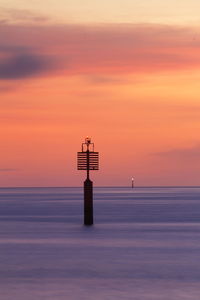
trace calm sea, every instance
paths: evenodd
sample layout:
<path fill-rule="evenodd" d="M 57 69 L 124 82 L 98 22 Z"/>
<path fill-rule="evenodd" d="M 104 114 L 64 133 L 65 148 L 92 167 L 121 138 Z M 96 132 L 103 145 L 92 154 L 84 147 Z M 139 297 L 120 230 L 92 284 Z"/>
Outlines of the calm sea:
<path fill-rule="evenodd" d="M 94 203 L 95 225 L 89 228 L 83 226 L 83 193 L 82 188 L 0 188 L 0 300 L 76 300 L 115 300 L 120 299 L 147 300 L 200 300 L 200 188 L 169 187 L 165 188 L 110 188 L 95 188 L 94 193 Z"/>

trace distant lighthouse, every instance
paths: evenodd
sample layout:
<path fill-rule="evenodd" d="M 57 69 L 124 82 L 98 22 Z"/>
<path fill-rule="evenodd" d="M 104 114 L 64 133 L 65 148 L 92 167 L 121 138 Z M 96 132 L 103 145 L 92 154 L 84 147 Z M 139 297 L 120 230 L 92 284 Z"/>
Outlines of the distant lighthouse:
<path fill-rule="evenodd" d="M 133 189 L 134 187 L 134 178 L 132 176 L 132 185 L 131 185 Z"/>

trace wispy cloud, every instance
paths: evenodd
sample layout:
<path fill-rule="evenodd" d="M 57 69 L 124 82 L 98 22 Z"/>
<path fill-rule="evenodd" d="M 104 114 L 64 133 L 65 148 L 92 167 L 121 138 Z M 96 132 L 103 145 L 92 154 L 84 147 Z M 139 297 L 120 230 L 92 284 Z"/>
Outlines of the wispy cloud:
<path fill-rule="evenodd" d="M 171 149 L 171 150 L 154 153 L 152 154 L 161 157 L 179 160 L 189 160 L 194 159 L 192 160 L 200 159 L 200 144 L 198 144 L 192 147 L 181 148 Z"/>
<path fill-rule="evenodd" d="M 49 18 L 45 16 L 39 14 L 32 11 L 21 9 L 11 9 L 1 8 L 0 15 L 0 23 L 3 24 L 23 23 L 34 23 L 38 24 L 43 23 L 49 21 Z"/>
<path fill-rule="evenodd" d="M 18 171 L 18 169 L 6 168 L 0 168 L 0 172 L 14 172 Z"/>

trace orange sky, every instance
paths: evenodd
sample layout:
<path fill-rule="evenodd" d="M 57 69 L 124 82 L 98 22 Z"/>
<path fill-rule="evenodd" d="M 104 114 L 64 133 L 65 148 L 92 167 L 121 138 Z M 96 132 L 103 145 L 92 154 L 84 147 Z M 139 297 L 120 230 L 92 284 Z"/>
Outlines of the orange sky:
<path fill-rule="evenodd" d="M 129 185 L 133 176 L 137 185 L 200 185 L 200 142 L 198 133 L 200 128 L 200 91 L 199 87 L 200 77 L 200 44 L 199 29 L 198 25 L 156 24 L 122 24 L 118 22 L 111 24 L 67 24 L 44 21 L 31 15 L 29 21 L 23 22 L 19 18 L 2 19 L 0 35 L 0 100 L 1 104 L 0 117 L 1 154 L 0 159 L 0 186 L 80 186 L 85 176 L 84 172 L 76 171 L 76 154 L 85 138 L 88 134 L 95 143 L 95 150 L 100 152 L 100 171 L 92 173 L 96 185 Z"/>

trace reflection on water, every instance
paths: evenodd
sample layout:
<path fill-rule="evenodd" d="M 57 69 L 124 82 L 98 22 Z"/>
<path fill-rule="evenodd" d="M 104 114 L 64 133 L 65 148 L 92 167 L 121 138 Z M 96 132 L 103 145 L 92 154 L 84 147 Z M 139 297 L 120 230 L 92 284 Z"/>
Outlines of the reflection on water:
<path fill-rule="evenodd" d="M 115 188 L 96 188 L 94 200 L 95 226 L 90 228 L 83 226 L 82 209 L 83 211 L 82 188 L 38 188 L 0 189 L 0 287 L 2 300 L 23 300 L 48 299 L 52 300 L 75 299 L 101 299 L 172 300 L 186 299 L 199 300 L 200 288 L 199 284 L 200 278 L 200 188 Z"/>

